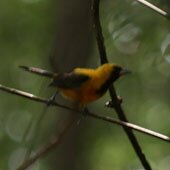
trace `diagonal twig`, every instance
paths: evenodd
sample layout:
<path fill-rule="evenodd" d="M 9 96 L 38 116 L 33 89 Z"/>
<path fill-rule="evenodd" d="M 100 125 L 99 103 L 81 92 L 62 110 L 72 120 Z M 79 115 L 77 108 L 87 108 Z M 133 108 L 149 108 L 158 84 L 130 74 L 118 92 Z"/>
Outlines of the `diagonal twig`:
<path fill-rule="evenodd" d="M 170 142 L 170 137 L 167 136 L 159 133 L 142 127 L 131 123 L 122 121 L 106 116 L 102 116 L 98 114 L 90 112 L 86 112 L 87 116 L 97 119 L 102 120 L 106 122 L 122 126 L 126 127 L 145 134 L 153 137 L 158 138 L 164 141 L 169 142 Z M 45 98 L 39 97 L 30 93 L 19 90 L 5 86 L 4 86 L 0 84 L 0 90 L 3 91 L 20 96 L 28 99 L 34 101 L 46 104 L 50 103 L 49 102 L 49 100 Z M 51 105 L 52 106 L 60 107 L 61 108 L 72 111 L 74 111 L 70 113 L 77 113 L 82 114 L 82 112 L 76 109 L 60 104 L 56 102 L 52 102 Z"/>
<path fill-rule="evenodd" d="M 40 158 L 47 154 L 49 152 L 55 147 L 60 144 L 64 136 L 65 136 L 69 129 L 72 125 L 75 122 L 72 120 L 70 121 L 67 122 L 67 123 L 58 135 L 51 140 L 47 145 L 43 147 L 32 156 L 31 157 L 26 159 L 17 169 L 18 170 L 24 170 L 30 166 L 34 163 Z"/>
<path fill-rule="evenodd" d="M 92 8 L 93 16 L 94 29 L 96 34 L 96 37 L 98 48 L 100 55 L 101 64 L 107 63 L 108 61 L 106 53 L 105 45 L 104 44 L 104 40 L 102 32 L 102 28 L 101 26 L 99 12 L 100 0 L 93 0 Z M 145 156 L 132 130 L 124 126 L 123 127 L 123 128 L 129 139 L 139 159 L 143 166 L 146 170 L 152 170 L 152 169 Z M 119 100 L 117 99 L 117 95 L 114 86 L 111 86 L 109 90 L 110 96 L 114 105 L 114 108 L 118 116 L 121 121 L 128 122 L 128 120 L 125 115 L 124 111 L 121 106 Z"/>
<path fill-rule="evenodd" d="M 149 8 L 162 16 L 163 16 L 169 20 L 170 19 L 170 15 L 165 11 L 161 9 L 149 2 L 145 0 L 136 0 L 136 1 L 145 6 Z"/>
<path fill-rule="evenodd" d="M 106 122 L 118 125 L 120 125 L 127 128 L 135 130 L 139 132 L 143 133 L 170 143 L 170 137 L 167 136 L 156 132 L 139 126 L 134 124 L 117 120 L 112 118 L 99 115 L 94 113 L 88 112 L 87 111 L 87 116 L 97 119 L 102 120 Z M 43 147 L 38 151 L 31 157 L 24 161 L 20 167 L 16 170 L 23 170 L 30 166 L 31 165 L 40 158 L 44 156 L 55 147 L 59 144 L 69 128 L 72 124 L 72 122 L 68 122 L 57 137 L 56 137 L 50 142 L 45 146 Z M 13 94 L 41 103 L 48 104 L 49 100 L 44 98 L 42 98 L 26 92 L 12 88 L 7 87 L 0 84 L 0 90 Z M 74 112 L 70 112 L 73 113 L 78 113 L 82 114 L 81 112 L 77 110 L 61 104 L 54 102 L 52 102 L 51 105 L 54 106 L 60 107 Z"/>

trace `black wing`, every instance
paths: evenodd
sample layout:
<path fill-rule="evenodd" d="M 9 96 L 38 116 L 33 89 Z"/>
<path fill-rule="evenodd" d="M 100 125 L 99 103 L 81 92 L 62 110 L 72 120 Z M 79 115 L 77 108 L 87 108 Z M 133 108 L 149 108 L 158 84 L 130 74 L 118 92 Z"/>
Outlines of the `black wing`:
<path fill-rule="evenodd" d="M 70 88 L 68 89 L 72 88 L 72 89 L 80 87 L 82 84 L 83 83 L 87 81 L 90 77 L 86 75 L 76 73 L 72 72 L 71 73 L 57 74 L 59 75 L 55 76 L 51 84 L 49 85 L 51 86 L 55 86 L 61 88 Z"/>

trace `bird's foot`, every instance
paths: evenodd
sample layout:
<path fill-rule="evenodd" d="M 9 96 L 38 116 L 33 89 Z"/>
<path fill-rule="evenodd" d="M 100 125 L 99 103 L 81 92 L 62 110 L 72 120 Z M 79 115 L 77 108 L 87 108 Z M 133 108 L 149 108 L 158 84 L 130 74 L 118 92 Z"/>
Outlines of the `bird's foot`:
<path fill-rule="evenodd" d="M 54 94 L 48 99 L 47 106 L 48 106 L 52 105 L 55 101 L 55 99 L 58 93 L 58 92 L 58 91 L 54 93 L 56 94 Z"/>
<path fill-rule="evenodd" d="M 77 125 L 79 125 L 81 120 L 85 119 L 87 115 L 88 111 L 89 112 L 87 107 L 84 107 L 82 110 L 82 114 L 80 119 L 77 121 Z"/>
<path fill-rule="evenodd" d="M 89 111 L 87 107 L 84 107 L 82 111 L 82 113 L 84 117 L 88 115 L 86 114 L 90 112 Z"/>

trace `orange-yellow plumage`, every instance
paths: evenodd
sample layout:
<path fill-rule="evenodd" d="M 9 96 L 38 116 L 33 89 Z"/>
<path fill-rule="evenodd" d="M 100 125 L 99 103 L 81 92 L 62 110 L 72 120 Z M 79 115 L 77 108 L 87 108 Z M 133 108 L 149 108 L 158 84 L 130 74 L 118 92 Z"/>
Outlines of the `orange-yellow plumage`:
<path fill-rule="evenodd" d="M 58 74 L 37 68 L 24 66 L 19 66 L 24 70 L 32 72 L 36 74 L 52 78 L 53 80 L 51 84 L 50 85 L 58 88 L 62 95 L 74 101 L 78 102 L 83 105 L 96 100 L 105 94 L 108 89 L 113 82 L 126 73 L 128 73 L 128 71 L 124 69 L 120 66 L 116 64 L 113 64 L 107 63 L 95 69 L 83 68 L 75 68 L 72 72 L 68 73 Z"/>
<path fill-rule="evenodd" d="M 82 104 L 86 104 L 93 101 L 97 100 L 99 98 L 104 95 L 105 91 L 104 93 L 96 93 L 100 88 L 109 78 L 112 71 L 115 66 L 118 66 L 115 64 L 105 64 L 95 69 L 77 68 L 72 71 L 76 74 L 82 74 L 91 77 L 78 88 L 72 89 L 59 88 L 64 97 L 65 95 L 65 97 L 78 102 Z"/>

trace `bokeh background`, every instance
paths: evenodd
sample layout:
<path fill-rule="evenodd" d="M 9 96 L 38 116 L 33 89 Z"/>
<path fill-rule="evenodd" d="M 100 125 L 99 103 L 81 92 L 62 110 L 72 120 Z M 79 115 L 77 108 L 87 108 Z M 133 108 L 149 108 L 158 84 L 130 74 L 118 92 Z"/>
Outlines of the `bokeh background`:
<path fill-rule="evenodd" d="M 91 0 L 71 0 L 67 1 L 59 0 L 1 0 L 0 5 L 0 83 L 7 86 L 23 90 L 44 97 L 50 97 L 56 90 L 48 87 L 49 80 L 23 71 L 18 68 L 19 65 L 23 65 L 34 66 L 58 72 L 70 71 L 74 67 L 97 67 L 100 63 L 93 29 L 91 8 Z M 110 62 L 116 62 L 132 70 L 132 74 L 122 78 L 115 83 L 117 93 L 122 96 L 124 101 L 122 105 L 130 122 L 134 123 L 170 136 L 170 54 L 170 21 L 138 3 L 133 0 L 107 0 L 101 2 L 101 19 L 105 40 L 105 44 L 108 56 Z M 44 157 L 28 169 L 31 170 L 113 170 L 142 170 L 142 167 L 127 137 L 121 127 L 87 117 L 81 121 L 79 125 L 72 126 L 62 141 L 60 145 L 55 148 Z M 0 170 L 15 170 L 24 159 L 28 149 L 32 149 L 32 154 L 34 154 L 38 148 L 45 145 L 52 137 L 58 134 L 69 117 L 69 113 L 62 109 L 51 107 L 47 109 L 41 104 L 16 96 L 0 91 Z M 144 153 L 154 170 L 170 170 L 170 157 L 169 144 L 160 140 L 135 132 Z M 89 105 L 89 109 L 94 112 L 102 115 L 106 115 L 117 118 L 114 111 L 105 107 L 104 104 L 109 98 L 108 94 L 101 99 Z M 153 0 L 151 1 L 170 13 L 170 6 L 169 1 Z M 57 100 L 63 103 L 70 104 L 58 95 Z"/>

